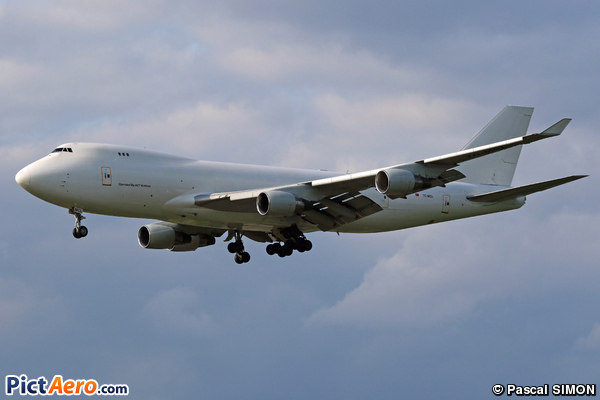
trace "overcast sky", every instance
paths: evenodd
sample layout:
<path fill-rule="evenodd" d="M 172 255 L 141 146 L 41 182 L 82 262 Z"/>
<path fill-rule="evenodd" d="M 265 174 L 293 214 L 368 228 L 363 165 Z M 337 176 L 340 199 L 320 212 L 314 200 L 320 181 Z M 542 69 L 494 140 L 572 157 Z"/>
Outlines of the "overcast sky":
<path fill-rule="evenodd" d="M 129 384 L 132 399 L 289 399 L 492 398 L 493 384 L 599 383 L 597 361 L 600 356 L 600 238 L 599 183 L 600 4 L 595 1 L 291 1 L 77 1 L 0 0 L 0 213 L 0 375 L 17 374 Z M 507 104 L 536 107 L 529 131 L 540 131 L 566 116 L 574 119 L 561 137 L 524 147 L 513 183 L 524 184 L 576 174 L 591 174 L 589 178 L 530 196 L 521 210 L 391 233 L 368 235 L 314 233 L 314 251 L 283 259 L 266 256 L 263 244 L 247 243 L 253 261 L 237 266 L 220 239 L 215 246 L 181 254 L 140 249 L 136 232 L 146 221 L 87 215 L 88 238 L 76 241 L 70 234 L 75 220 L 66 211 L 32 197 L 14 182 L 15 172 L 67 141 L 115 143 L 169 152 L 198 159 L 357 172 L 457 151 Z"/>

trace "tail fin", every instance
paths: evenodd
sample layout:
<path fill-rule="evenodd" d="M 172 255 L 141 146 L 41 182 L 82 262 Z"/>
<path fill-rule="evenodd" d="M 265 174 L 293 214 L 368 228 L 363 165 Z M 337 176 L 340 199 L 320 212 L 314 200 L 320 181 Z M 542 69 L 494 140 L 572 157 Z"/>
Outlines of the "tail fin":
<path fill-rule="evenodd" d="M 471 183 L 510 186 L 512 181 L 520 154 L 522 146 L 517 146 L 512 148 L 469 161 L 465 162 L 456 168 L 466 176 L 462 181 Z M 506 106 L 501 112 L 478 133 L 462 150 L 465 150 L 519 137 L 525 135 L 529 126 L 530 120 L 534 109 L 530 107 Z"/>

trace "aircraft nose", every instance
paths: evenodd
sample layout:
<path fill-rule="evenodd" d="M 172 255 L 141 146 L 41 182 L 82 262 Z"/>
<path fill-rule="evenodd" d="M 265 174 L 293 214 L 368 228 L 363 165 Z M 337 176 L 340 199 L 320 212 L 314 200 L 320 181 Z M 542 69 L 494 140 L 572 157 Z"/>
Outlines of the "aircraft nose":
<path fill-rule="evenodd" d="M 29 186 L 31 179 L 31 173 L 29 167 L 25 167 L 18 172 L 15 177 L 16 182 L 22 187 L 27 190 Z"/>

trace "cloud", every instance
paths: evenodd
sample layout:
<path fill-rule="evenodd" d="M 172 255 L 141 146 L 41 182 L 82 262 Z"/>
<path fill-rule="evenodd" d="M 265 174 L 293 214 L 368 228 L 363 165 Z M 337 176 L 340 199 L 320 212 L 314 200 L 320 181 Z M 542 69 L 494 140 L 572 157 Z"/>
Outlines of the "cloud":
<path fill-rule="evenodd" d="M 588 335 L 578 338 L 576 343 L 576 347 L 581 350 L 596 350 L 600 349 L 600 322 L 595 322 L 591 330 Z"/>
<path fill-rule="evenodd" d="M 471 389 L 472 398 L 489 391 L 488 381 L 581 381 L 581 370 L 593 371 L 598 341 L 597 303 L 599 218 L 595 200 L 599 193 L 598 171 L 597 50 L 588 38 L 598 36 L 598 5 L 541 7 L 514 1 L 495 6 L 484 2 L 409 4 L 404 2 L 369 4 L 333 1 L 277 2 L 132 1 L 126 2 L 61 0 L 50 3 L 11 0 L 0 3 L 0 112 L 2 211 L 0 234 L 0 334 L 7 345 L 1 352 L 4 367 L 12 373 L 82 375 L 105 382 L 129 382 L 134 398 L 327 398 L 402 397 L 465 398 L 465 375 L 482 384 Z M 238 269 L 222 242 L 187 255 L 145 250 L 136 245 L 135 231 L 145 222 L 89 215 L 86 223 L 92 232 L 85 242 L 71 238 L 73 219 L 65 211 L 37 200 L 14 183 L 14 173 L 60 144 L 74 140 L 122 143 L 201 159 L 355 171 L 457 151 L 507 103 L 537 107 L 531 130 L 543 129 L 563 116 L 575 118 L 563 136 L 524 148 L 515 181 L 524 184 L 574 173 L 591 173 L 592 177 L 530 197 L 519 211 L 377 235 L 311 234 L 312 252 L 283 259 L 267 257 L 261 244 L 245 243 L 252 254 L 251 264 Z"/>
<path fill-rule="evenodd" d="M 414 82 L 420 82 L 427 76 L 426 72 L 406 67 L 390 65 L 389 61 L 379 55 L 364 50 L 359 51 L 342 47 L 338 44 L 316 44 L 307 40 L 307 44 L 289 43 L 279 43 L 272 47 L 265 48 L 257 42 L 245 47 L 234 47 L 219 57 L 219 61 L 222 66 L 234 73 L 267 82 L 275 82 L 303 80 L 305 83 L 320 82 L 326 87 L 337 86 L 351 84 L 354 89 L 359 88 L 363 90 L 368 86 L 402 85 L 406 87 L 415 87 Z"/>
<path fill-rule="evenodd" d="M 71 31 L 88 32 L 112 32 L 129 25 L 136 20 L 143 20 L 149 17 L 159 15 L 161 11 L 163 2 L 159 1 L 131 1 L 126 4 L 119 4 L 115 2 L 89 2 L 83 3 L 70 0 L 61 0 L 52 4 L 29 1 L 13 2 L 9 7 L 5 6 L 5 15 L 21 21 L 28 21 L 39 29 L 49 29 L 58 30 L 62 33 Z"/>
<path fill-rule="evenodd" d="M 462 122 L 470 114 L 479 107 L 457 99 L 438 97 L 430 97 L 422 93 L 408 93 L 396 96 L 361 96 L 361 98 L 345 98 L 338 95 L 325 94 L 314 99 L 314 107 L 323 125 L 317 139 L 327 149 L 334 149 L 338 158 L 338 169 L 356 171 L 413 161 L 433 155 L 447 153 L 460 149 L 474 132 L 465 135 L 461 133 Z"/>
<path fill-rule="evenodd" d="M 200 310 L 201 306 L 199 300 L 194 291 L 189 288 L 181 287 L 171 289 L 161 291 L 150 300 L 143 311 L 144 318 L 148 320 L 151 325 L 155 330 L 173 337 L 184 336 L 203 336 L 213 334 L 218 326 L 211 316 Z"/>
<path fill-rule="evenodd" d="M 163 112 L 153 116 L 148 119 L 116 122 L 110 122 L 86 129 L 82 129 L 75 136 L 76 140 L 127 144 L 135 147 L 148 146 L 152 149 L 167 151 L 184 155 L 195 156 L 200 152 L 207 156 L 228 148 L 234 151 L 247 149 L 253 147 L 253 143 L 264 141 L 267 134 L 266 121 L 260 110 L 241 104 L 232 103 L 223 105 L 201 102 L 191 106 Z M 163 140 L 168 132 L 169 141 Z"/>
<path fill-rule="evenodd" d="M 349 325 L 372 329 L 408 327 L 427 327 L 448 324 L 472 316 L 479 304 L 496 297 L 502 292 L 494 283 L 499 271 L 486 268 L 497 249 L 490 249 L 484 241 L 470 236 L 464 238 L 464 231 L 453 232 L 451 228 L 439 227 L 428 227 L 407 235 L 396 254 L 391 257 L 380 259 L 365 275 L 360 285 L 349 293 L 335 305 L 320 310 L 311 315 L 307 321 L 308 325 Z M 463 239 L 452 239 L 457 236 Z"/>
<path fill-rule="evenodd" d="M 39 327 L 44 327 L 45 332 L 49 335 L 54 335 L 61 330 L 63 325 L 73 323 L 68 312 L 69 306 L 63 297 L 57 294 L 51 294 L 28 281 L 22 281 L 18 279 L 10 278 L 2 274 L 0 278 L 0 336 L 4 341 L 13 343 L 16 347 L 34 339 L 36 329 L 31 329 L 32 326 Z M 0 250 L 4 253 L 6 245 L 0 241 Z M 4 256 L 4 262 L 9 258 Z"/>
<path fill-rule="evenodd" d="M 600 277 L 596 271 L 590 269 L 597 257 L 593 242 L 600 232 L 595 233 L 597 216 L 564 213 L 548 217 L 544 220 L 525 215 L 520 220 L 515 216 L 483 216 L 464 221 L 420 228 L 409 231 L 396 253 L 390 257 L 382 258 L 368 270 L 359 286 L 348 293 L 337 303 L 314 312 L 307 320 L 307 324 L 316 326 L 339 325 L 374 329 L 391 328 L 428 327 L 452 324 L 476 318 L 481 307 L 518 298 L 544 296 L 566 285 L 592 281 Z M 564 235 L 566 229 L 575 232 L 583 232 L 590 221 L 594 227 L 588 235 L 579 233 L 567 239 Z M 571 254 L 576 254 L 580 264 L 574 266 L 569 259 Z M 589 285 L 583 284 L 582 291 L 591 291 Z M 527 212 L 521 210 L 510 213 Z"/>
<path fill-rule="evenodd" d="M 32 293 L 21 285 L 17 285 L 13 282 L 7 282 L 4 278 L 0 284 L 3 297 L 0 301 L 0 324 L 3 328 L 3 333 L 12 328 L 13 329 L 19 326 L 25 318 L 27 313 L 34 309 Z M 10 290 L 10 289 L 15 287 L 20 287 L 21 290 L 16 291 Z M 6 245 L 2 244 L 3 254 L 5 251 Z"/>

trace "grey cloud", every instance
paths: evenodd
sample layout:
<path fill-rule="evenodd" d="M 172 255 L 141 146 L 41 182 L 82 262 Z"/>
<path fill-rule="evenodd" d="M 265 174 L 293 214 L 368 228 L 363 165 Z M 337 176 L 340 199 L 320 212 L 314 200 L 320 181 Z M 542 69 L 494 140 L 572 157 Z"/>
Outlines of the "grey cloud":
<path fill-rule="evenodd" d="M 597 6 L 563 2 L 446 3 L 260 2 L 137 2 L 119 3 L 64 1 L 48 3 L 9 0 L 0 7 L 0 170 L 2 225 L 0 229 L 0 335 L 11 344 L 1 351 L 5 373 L 93 378 L 106 383 L 130 383 L 133 398 L 356 398 L 379 397 L 482 398 L 498 382 L 592 381 L 597 340 L 598 225 L 597 136 L 597 50 L 588 38 L 597 36 Z M 536 106 L 531 130 L 543 129 L 562 117 L 575 118 L 562 137 L 524 148 L 515 180 L 522 184 L 577 173 L 591 173 L 585 180 L 530 197 L 523 209 L 509 213 L 379 235 L 346 235 L 314 234 L 312 252 L 281 260 L 268 257 L 262 245 L 248 242 L 252 263 L 238 269 L 222 243 L 188 254 L 143 250 L 136 243 L 136 230 L 146 222 L 89 215 L 90 236 L 81 242 L 71 238 L 72 216 L 25 193 L 14 181 L 14 174 L 23 166 L 49 152 L 57 144 L 75 140 L 111 141 L 207 159 L 344 170 L 370 168 L 458 150 L 506 104 Z"/>
<path fill-rule="evenodd" d="M 590 331 L 587 335 L 578 338 L 576 344 L 577 348 L 586 351 L 597 351 L 600 347 L 600 323 L 595 322 L 592 327 Z"/>
<path fill-rule="evenodd" d="M 586 220 L 595 225 L 596 216 L 572 215 L 553 217 L 546 221 L 526 219 L 519 220 L 513 216 L 507 216 L 505 223 L 500 216 L 482 217 L 463 222 L 449 223 L 433 227 L 421 228 L 407 238 L 392 257 L 380 259 L 366 274 L 361 285 L 349 293 L 335 305 L 316 311 L 306 322 L 311 325 L 348 325 L 366 328 L 421 326 L 435 326 L 455 323 L 477 317 L 482 305 L 506 301 L 516 296 L 544 296 L 568 283 L 579 286 L 580 290 L 591 292 L 593 287 L 584 283 L 595 280 L 596 274 L 588 269 L 595 261 L 597 255 L 593 248 L 596 227 L 584 234 Z M 563 226 L 570 226 L 572 240 L 566 245 Z M 578 265 L 572 265 L 569 260 L 572 253 L 577 255 Z"/>
<path fill-rule="evenodd" d="M 183 287 L 179 287 L 162 291 L 153 298 L 149 302 L 144 309 L 143 314 L 149 321 L 154 328 L 160 332 L 168 333 L 172 336 L 193 336 L 210 334 L 215 331 L 218 327 L 211 316 L 204 312 L 199 311 L 202 307 L 196 295 L 191 289 Z"/>

